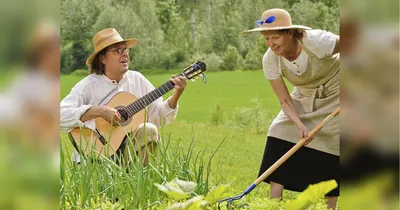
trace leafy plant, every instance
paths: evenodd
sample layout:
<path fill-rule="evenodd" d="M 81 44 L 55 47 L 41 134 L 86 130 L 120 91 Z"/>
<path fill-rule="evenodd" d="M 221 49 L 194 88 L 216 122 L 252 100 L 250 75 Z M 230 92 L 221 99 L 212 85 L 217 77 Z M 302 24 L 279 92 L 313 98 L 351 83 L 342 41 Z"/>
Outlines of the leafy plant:
<path fill-rule="evenodd" d="M 169 197 L 168 198 L 178 201 L 188 198 L 190 194 L 192 194 L 196 195 L 195 196 L 183 202 L 175 203 L 167 207 L 167 209 L 172 210 L 176 210 L 180 209 L 184 210 L 188 209 L 193 210 L 200 210 L 204 208 L 208 205 L 214 204 L 225 197 L 225 194 L 228 188 L 228 185 L 222 185 L 218 187 L 214 187 L 206 196 L 198 195 L 194 194 L 195 187 L 196 189 L 196 183 L 174 179 L 173 181 L 165 183 L 164 185 L 154 184 Z M 165 208 L 162 205 L 160 208 L 161 209 Z"/>
<path fill-rule="evenodd" d="M 230 71 L 237 69 L 241 67 L 240 65 L 241 61 L 241 56 L 240 56 L 236 47 L 229 45 L 225 52 L 223 59 L 223 62 L 221 66 L 223 70 L 232 70 Z"/>
<path fill-rule="evenodd" d="M 399 209 L 399 198 L 397 193 L 396 195 L 396 178 L 398 181 L 398 177 L 394 171 L 383 170 L 371 176 L 367 176 L 361 179 L 356 182 L 352 182 L 351 185 L 348 183 L 341 185 L 341 206 L 353 209 L 382 209 L 383 205 L 387 209 Z"/>
<path fill-rule="evenodd" d="M 183 181 L 176 178 L 171 182 L 167 182 L 166 184 L 162 185 L 155 183 L 155 186 L 161 191 L 167 194 L 168 196 L 169 197 L 174 199 L 175 200 L 181 200 L 190 197 L 190 194 L 193 193 L 197 185 L 196 183 L 188 181 Z"/>
<path fill-rule="evenodd" d="M 211 116 L 211 120 L 210 120 L 213 125 L 217 126 L 223 123 L 224 122 L 224 118 L 225 118 L 223 109 L 219 101 L 216 104 Z"/>
<path fill-rule="evenodd" d="M 334 180 L 330 180 L 328 181 L 324 181 L 317 184 L 310 185 L 307 189 L 300 194 L 298 196 L 295 200 L 291 200 L 287 201 L 283 204 L 283 207 L 288 210 L 293 210 L 306 209 L 310 206 L 318 201 L 322 197 L 327 193 L 334 189 L 338 186 L 337 182 Z"/>
<path fill-rule="evenodd" d="M 262 104 L 260 100 L 256 98 L 251 101 L 253 102 L 255 106 L 253 107 L 245 107 L 236 109 L 233 116 L 233 124 L 240 128 L 249 130 L 254 132 L 258 134 L 261 133 L 265 133 L 267 130 L 268 126 L 270 123 L 270 119 L 272 119 L 272 117 L 268 110 L 264 109 Z"/>
<path fill-rule="evenodd" d="M 157 184 L 160 190 L 167 194 L 168 198 L 178 201 L 182 201 L 168 206 L 166 209 L 173 210 L 201 210 L 215 207 L 216 203 L 220 200 L 227 197 L 227 192 L 231 189 L 226 185 L 222 185 L 215 187 L 206 195 L 198 195 L 194 194 L 194 197 L 190 198 L 185 201 L 183 197 L 188 197 L 188 195 L 193 193 L 194 189 L 195 183 L 186 182 L 175 179 L 171 182 L 167 182 L 166 184 L 162 185 Z M 289 200 L 285 202 L 281 202 L 276 199 L 260 201 L 252 199 L 250 204 L 243 204 L 243 200 L 239 200 L 230 205 L 233 209 L 244 207 L 242 208 L 259 209 L 279 209 L 294 210 L 309 209 L 313 204 L 315 209 L 326 209 L 326 205 L 322 205 L 319 203 L 320 199 L 324 197 L 324 195 L 338 186 L 335 180 L 330 180 L 311 185 L 306 190 L 299 194 L 297 198 L 293 200 Z M 190 186 L 189 191 L 185 191 L 187 186 Z M 166 206 L 162 206 L 158 209 L 164 209 Z M 179 194 L 178 199 L 177 199 L 177 193 Z M 176 184 L 180 182 L 184 184 Z"/>

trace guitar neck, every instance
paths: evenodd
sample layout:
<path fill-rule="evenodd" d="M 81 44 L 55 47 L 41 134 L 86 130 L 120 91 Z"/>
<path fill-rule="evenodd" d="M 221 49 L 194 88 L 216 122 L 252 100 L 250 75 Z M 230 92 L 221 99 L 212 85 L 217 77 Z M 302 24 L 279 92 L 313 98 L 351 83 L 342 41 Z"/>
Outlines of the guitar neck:
<path fill-rule="evenodd" d="M 127 119 L 131 117 L 135 114 L 140 111 L 153 102 L 174 88 L 174 83 L 171 81 L 167 81 L 167 82 L 155 89 L 150 92 L 144 96 L 140 98 L 134 102 L 130 104 L 120 111 L 121 116 Z"/>

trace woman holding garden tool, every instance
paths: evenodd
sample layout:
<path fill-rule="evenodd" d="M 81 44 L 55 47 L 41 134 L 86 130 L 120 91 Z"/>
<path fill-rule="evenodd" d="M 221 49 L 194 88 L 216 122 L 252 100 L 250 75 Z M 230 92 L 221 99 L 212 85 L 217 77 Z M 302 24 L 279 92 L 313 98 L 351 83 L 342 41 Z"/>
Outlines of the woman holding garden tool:
<path fill-rule="evenodd" d="M 259 174 L 262 174 L 301 139 L 305 138 L 304 145 L 268 177 L 263 181 L 270 184 L 270 198 L 282 198 L 283 189 L 295 191 L 304 191 L 308 185 L 327 180 L 334 179 L 339 183 L 339 117 L 333 118 L 314 138 L 314 133 L 308 132 L 322 121 L 339 106 L 339 36 L 323 30 L 312 30 L 308 27 L 300 25 L 292 25 L 290 14 L 282 9 L 270 9 L 263 12 L 261 20 L 257 21 L 258 27 L 241 33 L 260 32 L 264 36 L 266 45 L 269 47 L 262 60 L 264 73 L 279 100 L 282 109 L 272 123 L 269 129 L 266 146 Z M 326 194 L 328 208 L 335 209 L 340 187 Z M 294 90 L 290 94 L 284 81 L 283 76 L 294 86 Z"/>

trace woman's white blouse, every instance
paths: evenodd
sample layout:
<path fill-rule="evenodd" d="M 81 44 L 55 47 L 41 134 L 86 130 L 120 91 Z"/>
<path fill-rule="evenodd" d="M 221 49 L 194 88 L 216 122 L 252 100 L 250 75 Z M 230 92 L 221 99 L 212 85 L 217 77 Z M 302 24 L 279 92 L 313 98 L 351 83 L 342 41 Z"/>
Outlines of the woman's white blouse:
<path fill-rule="evenodd" d="M 338 36 L 330 32 L 323 30 L 315 29 L 313 30 L 308 30 L 307 29 L 302 41 L 305 47 L 319 58 L 323 58 L 331 55 L 335 47 L 336 41 Z M 280 66 L 282 65 L 278 56 L 274 54 L 272 50 L 268 49 L 264 55 L 262 61 L 264 74 L 267 79 L 272 80 L 279 79 L 282 75 Z M 292 72 L 297 75 L 303 74 L 307 67 L 308 55 L 303 49 L 297 59 L 293 61 L 290 61 L 284 58 L 283 59 L 284 65 Z"/>

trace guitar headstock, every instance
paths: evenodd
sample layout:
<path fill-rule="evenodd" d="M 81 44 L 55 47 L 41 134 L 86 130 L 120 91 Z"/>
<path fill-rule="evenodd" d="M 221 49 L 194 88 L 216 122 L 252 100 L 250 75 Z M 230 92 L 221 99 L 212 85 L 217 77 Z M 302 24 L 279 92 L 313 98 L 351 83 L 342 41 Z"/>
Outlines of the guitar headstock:
<path fill-rule="evenodd" d="M 196 61 L 196 62 L 185 68 L 186 69 L 180 74 L 188 79 L 194 79 L 199 75 L 203 74 L 204 71 L 206 71 L 206 64 L 204 62 L 200 61 Z"/>

